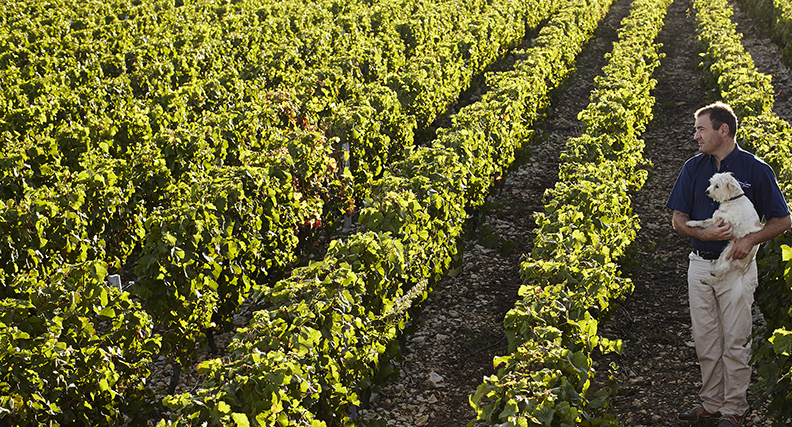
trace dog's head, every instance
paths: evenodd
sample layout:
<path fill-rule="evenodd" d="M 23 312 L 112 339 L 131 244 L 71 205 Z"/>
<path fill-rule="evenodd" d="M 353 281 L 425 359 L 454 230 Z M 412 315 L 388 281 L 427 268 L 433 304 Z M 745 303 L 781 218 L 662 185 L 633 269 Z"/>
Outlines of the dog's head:
<path fill-rule="evenodd" d="M 709 179 L 710 185 L 706 190 L 706 194 L 715 201 L 722 202 L 732 199 L 743 193 L 743 191 L 738 181 L 733 176 L 731 172 L 716 173 Z"/>

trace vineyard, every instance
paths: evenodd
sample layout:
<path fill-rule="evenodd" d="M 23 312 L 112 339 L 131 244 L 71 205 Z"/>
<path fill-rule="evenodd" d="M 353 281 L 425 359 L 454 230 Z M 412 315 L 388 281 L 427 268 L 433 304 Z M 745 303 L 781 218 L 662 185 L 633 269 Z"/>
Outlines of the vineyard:
<path fill-rule="evenodd" d="M 0 194 L 0 362 L 0 425 L 479 426 L 673 425 L 676 412 L 695 403 L 698 370 L 690 341 L 684 273 L 688 244 L 672 230 L 664 203 L 683 162 L 694 154 L 692 112 L 711 100 L 730 102 L 740 119 L 739 144 L 772 165 L 787 200 L 792 201 L 792 108 L 777 105 L 792 94 L 792 82 L 777 71 L 792 63 L 792 0 L 436 0 L 430 3 L 413 0 L 109 0 L 9 0 L 0 5 Z M 745 425 L 785 425 L 792 421 L 792 233 L 760 248 L 750 414 Z"/>

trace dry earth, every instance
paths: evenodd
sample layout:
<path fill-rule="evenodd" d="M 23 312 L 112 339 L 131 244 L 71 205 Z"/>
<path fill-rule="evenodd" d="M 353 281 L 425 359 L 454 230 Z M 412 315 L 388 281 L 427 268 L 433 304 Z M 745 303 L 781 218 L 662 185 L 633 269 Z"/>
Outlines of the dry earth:
<path fill-rule="evenodd" d="M 555 100 L 543 129 L 544 136 L 520 153 L 503 183 L 497 187 L 468 229 L 461 268 L 442 280 L 433 291 L 415 325 L 415 333 L 404 339 L 399 379 L 372 394 L 369 405 L 354 414 L 362 419 L 385 419 L 388 425 L 411 427 L 462 427 L 475 417 L 467 399 L 486 376 L 494 373 L 492 359 L 506 352 L 507 344 L 501 319 L 514 304 L 520 283 L 519 262 L 531 251 L 534 225 L 533 212 L 543 210 L 542 196 L 557 180 L 559 155 L 567 139 L 579 135 L 578 113 L 588 104 L 594 76 L 600 74 L 622 18 L 629 14 L 630 0 L 616 1 L 586 50 L 579 56 L 577 72 L 570 80 L 565 91 Z M 684 161 L 696 153 L 697 147 L 693 140 L 693 112 L 708 101 L 696 67 L 695 26 L 689 0 L 678 0 L 670 7 L 660 39 L 665 57 L 654 76 L 659 81 L 654 92 L 657 102 L 652 123 L 644 136 L 650 177 L 643 189 L 633 196 L 633 208 L 641 222 L 641 229 L 623 265 L 623 274 L 632 279 L 636 289 L 609 321 L 599 327 L 602 335 L 625 342 L 623 355 L 594 355 L 600 378 L 611 361 L 618 367 L 616 376 L 622 388 L 613 401 L 614 413 L 624 426 L 671 426 L 688 424 L 675 421 L 676 413 L 697 403 L 699 372 L 691 337 L 685 277 L 689 247 L 685 239 L 674 233 L 665 201 Z M 776 113 L 786 120 L 792 119 L 792 83 L 788 69 L 781 64 L 778 49 L 738 10 L 733 18 L 760 71 L 772 75 L 776 91 Z M 156 362 L 151 380 L 156 388 L 165 389 L 172 368 L 164 358 Z M 756 398 L 750 397 L 757 407 L 748 415 L 745 426 L 769 425 Z M 176 392 L 189 391 L 200 383 L 191 370 L 185 370 Z M 475 101 L 485 87 L 470 93 L 464 103 Z M 218 336 L 218 347 L 224 348 L 232 334 Z M 513 59 L 508 56 L 495 69 L 505 69 Z M 248 320 L 249 311 L 238 316 L 240 326 Z M 717 422 L 703 422 L 696 425 L 710 427 Z"/>

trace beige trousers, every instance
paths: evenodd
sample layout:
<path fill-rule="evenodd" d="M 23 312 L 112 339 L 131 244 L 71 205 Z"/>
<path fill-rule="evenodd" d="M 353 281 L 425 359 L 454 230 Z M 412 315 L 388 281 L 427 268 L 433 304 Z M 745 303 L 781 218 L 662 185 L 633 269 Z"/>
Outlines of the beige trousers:
<path fill-rule="evenodd" d="M 706 410 L 711 413 L 719 412 L 723 415 L 742 415 L 748 408 L 746 391 L 750 383 L 751 373 L 749 362 L 751 356 L 750 337 L 752 326 L 752 317 L 751 308 L 754 300 L 753 291 L 758 283 L 755 259 L 751 264 L 750 269 L 742 280 L 749 284 L 749 291 L 745 293 L 745 298 L 734 304 L 730 300 L 731 285 L 740 279 L 738 272 L 734 271 L 728 273 L 724 280 L 711 286 L 701 283 L 700 278 L 710 277 L 710 270 L 715 262 L 704 259 L 691 252 L 688 274 L 689 297 L 693 336 L 702 375 L 702 385 L 699 395 Z"/>

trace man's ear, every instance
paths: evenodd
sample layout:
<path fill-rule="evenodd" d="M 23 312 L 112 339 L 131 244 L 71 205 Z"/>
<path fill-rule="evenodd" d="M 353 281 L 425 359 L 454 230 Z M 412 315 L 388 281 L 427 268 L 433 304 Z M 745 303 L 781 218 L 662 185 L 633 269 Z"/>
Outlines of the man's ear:
<path fill-rule="evenodd" d="M 723 136 L 725 136 L 729 134 L 729 125 L 726 123 L 722 123 L 720 127 L 719 128 L 719 133 Z"/>

